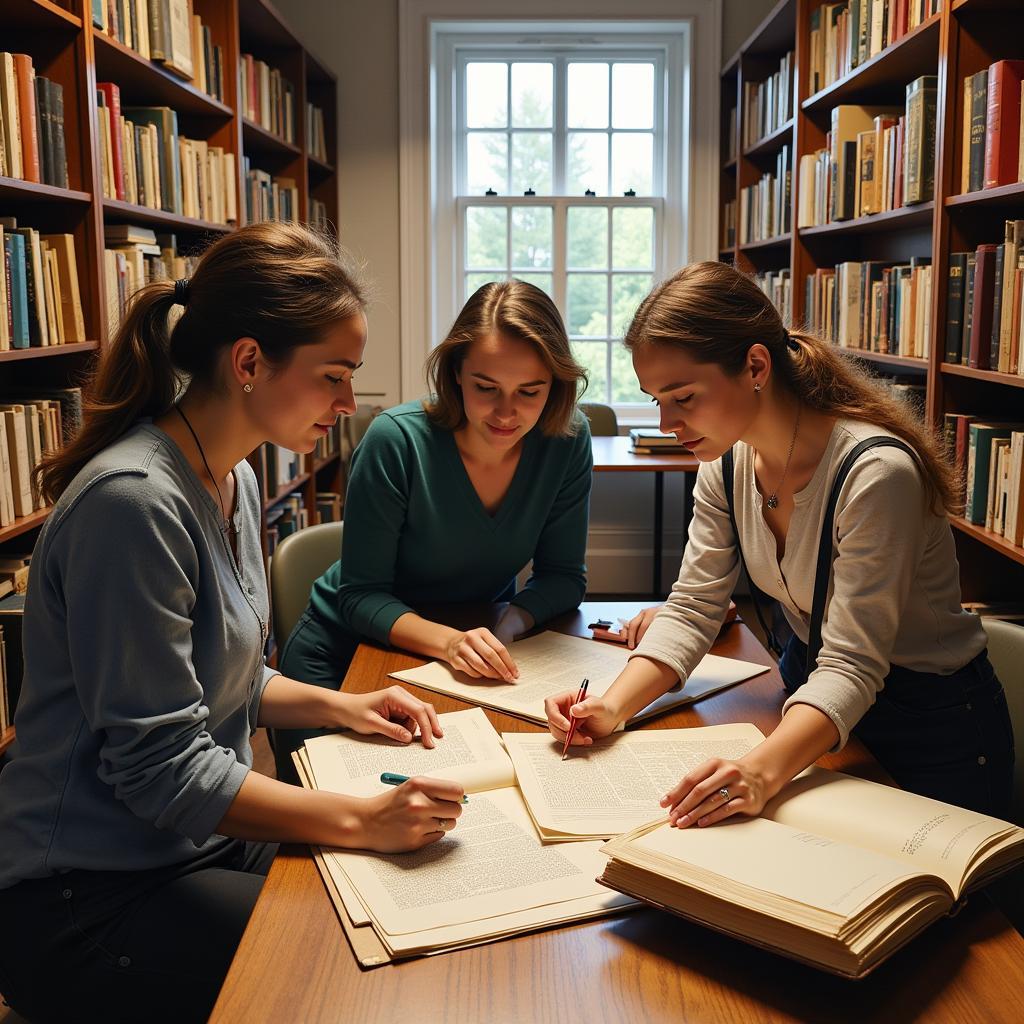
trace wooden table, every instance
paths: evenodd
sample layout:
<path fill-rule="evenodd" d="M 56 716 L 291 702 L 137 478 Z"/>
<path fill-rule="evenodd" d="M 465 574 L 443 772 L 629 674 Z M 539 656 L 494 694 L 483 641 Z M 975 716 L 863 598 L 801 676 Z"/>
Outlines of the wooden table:
<path fill-rule="evenodd" d="M 652 595 L 660 600 L 664 595 L 661 589 L 663 538 L 664 473 L 669 472 L 681 472 L 695 477 L 700 461 L 690 453 L 636 454 L 632 452 L 630 438 L 622 436 L 592 436 L 593 472 L 645 472 L 654 474 L 654 530 L 653 539 L 654 549 L 652 579 Z M 693 509 L 692 486 L 688 478 L 684 503 L 683 546 L 685 545 Z"/>
<path fill-rule="evenodd" d="M 981 894 L 955 918 L 940 921 L 861 982 L 826 975 L 662 912 L 647 910 L 518 937 L 479 947 L 362 971 L 356 963 L 311 856 L 305 848 L 285 848 L 275 860 L 210 1019 L 213 1024 L 354 1021 L 363 1024 L 500 1024 L 511 1023 L 619 1024 L 623 1022 L 822 1022 L 963 1024 L 1019 1021 L 1024 979 L 1024 940 Z M 777 723 L 784 693 L 775 668 L 769 673 L 651 722 L 645 728 L 752 721 L 767 733 Z M 423 660 L 365 645 L 359 649 L 346 679 L 346 690 L 369 691 L 387 682 L 386 673 Z M 738 622 L 724 628 L 714 653 L 771 665 L 771 660 L 747 628 Z M 854 739 L 841 754 L 821 759 L 824 765 L 883 782 L 884 774 L 864 748 Z M 632 604 L 592 603 L 558 623 L 562 631 L 587 635 L 586 622 L 633 612 Z M 537 726 L 489 711 L 487 715 L 500 731 L 529 731 Z M 463 703 L 409 687 L 442 711 L 462 709 Z"/>

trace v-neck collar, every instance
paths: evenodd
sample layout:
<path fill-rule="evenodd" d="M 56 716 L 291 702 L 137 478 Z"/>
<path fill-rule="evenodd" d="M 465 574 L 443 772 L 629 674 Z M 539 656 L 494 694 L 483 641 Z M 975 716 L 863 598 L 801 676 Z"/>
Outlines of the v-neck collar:
<path fill-rule="evenodd" d="M 454 431 L 442 431 L 446 436 L 446 443 L 450 457 L 454 462 L 453 470 L 463 486 L 467 499 L 490 528 L 496 530 L 506 520 L 518 501 L 521 492 L 529 474 L 529 467 L 532 462 L 535 448 L 536 427 L 523 437 L 519 460 L 508 488 L 497 509 L 493 515 L 487 511 L 474 486 L 456 442 Z"/>

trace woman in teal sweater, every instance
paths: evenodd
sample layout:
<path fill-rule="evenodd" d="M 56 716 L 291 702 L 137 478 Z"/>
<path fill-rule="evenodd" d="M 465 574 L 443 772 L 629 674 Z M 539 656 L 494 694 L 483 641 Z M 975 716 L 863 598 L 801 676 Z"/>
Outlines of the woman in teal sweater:
<path fill-rule="evenodd" d="M 397 646 L 445 662 L 473 677 L 513 679 L 518 670 L 504 645 L 528 629 L 578 605 L 585 592 L 585 552 L 592 464 L 589 430 L 575 405 L 584 372 L 573 358 L 560 315 L 549 297 L 532 285 L 516 280 L 483 285 L 471 298 L 427 363 L 432 400 L 402 404 L 376 418 L 354 455 L 346 502 L 342 555 L 314 584 L 310 603 L 282 650 L 281 671 L 325 687 L 338 689 L 361 639 Z M 495 629 L 457 630 L 422 617 L 412 609 L 441 603 L 510 601 Z M 294 778 L 289 755 L 311 732 L 280 729 L 275 735 L 279 778 Z M 516 574 L 533 559 L 532 573 L 524 588 L 515 593 Z"/>

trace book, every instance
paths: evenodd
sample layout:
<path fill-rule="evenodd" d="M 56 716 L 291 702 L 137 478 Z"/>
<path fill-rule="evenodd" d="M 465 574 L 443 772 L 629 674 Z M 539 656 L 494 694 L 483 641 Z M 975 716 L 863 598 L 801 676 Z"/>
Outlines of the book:
<path fill-rule="evenodd" d="M 946 362 L 956 364 L 960 363 L 963 334 L 964 292 L 968 253 L 964 252 L 950 252 L 947 285 L 946 334 L 946 343 L 944 357 Z"/>
<path fill-rule="evenodd" d="M 79 284 L 78 272 L 73 235 L 64 233 L 62 234 L 42 235 L 41 239 L 53 252 L 59 267 L 60 282 L 59 301 L 60 319 L 63 326 L 65 343 L 87 341 Z"/>
<path fill-rule="evenodd" d="M 906 132 L 903 205 L 910 205 L 934 199 L 935 140 L 937 83 L 937 76 L 925 74 L 906 85 Z"/>
<path fill-rule="evenodd" d="M 609 841 L 601 849 L 609 860 L 599 880 L 610 888 L 816 968 L 853 978 L 865 976 L 935 920 L 953 912 L 962 897 L 1024 861 L 1024 830 L 1008 822 L 891 787 L 813 767 L 789 783 L 755 819 L 736 819 L 708 828 L 672 829 L 664 817 Z"/>
<path fill-rule="evenodd" d="M 24 174 L 21 137 L 21 129 L 13 54 L 6 52 L 0 52 L 0 130 L 3 134 L 8 176 L 15 178 L 23 178 Z"/>
<path fill-rule="evenodd" d="M 112 191 L 108 188 L 105 194 L 120 201 L 125 201 L 123 142 L 120 126 L 122 115 L 120 101 L 120 91 L 117 84 L 110 82 L 97 82 L 97 89 L 104 99 L 104 107 L 108 113 L 108 119 L 104 119 L 104 126 L 107 130 L 101 133 L 109 140 L 110 183 Z"/>
<path fill-rule="evenodd" d="M 970 77 L 971 90 L 970 136 L 968 153 L 969 175 L 969 191 L 978 191 L 984 186 L 987 113 L 988 99 L 988 69 L 983 69 Z"/>
<path fill-rule="evenodd" d="M 634 446 L 641 445 L 648 447 L 666 447 L 670 448 L 679 447 L 680 443 L 674 434 L 666 434 L 661 431 L 647 428 L 632 428 L 629 432 L 629 437 Z"/>
<path fill-rule="evenodd" d="M 971 324 L 970 345 L 968 353 L 968 365 L 973 368 L 982 369 L 990 369 L 990 363 L 995 263 L 997 246 L 985 243 L 977 247 L 971 307 Z"/>
<path fill-rule="evenodd" d="M 22 176 L 25 180 L 38 183 L 42 182 L 39 154 L 39 137 L 36 105 L 35 78 L 35 71 L 30 55 L 15 53 L 13 59 L 22 159 Z"/>
<path fill-rule="evenodd" d="M 992 450 L 992 441 L 1000 439 L 1008 439 L 1014 429 L 1024 429 L 1024 424 L 1014 423 L 971 422 L 969 426 L 969 446 L 967 466 L 965 519 L 976 525 L 985 525 L 988 508 L 989 486 Z"/>
<path fill-rule="evenodd" d="M 545 698 L 562 690 L 577 689 L 581 678 L 589 678 L 589 696 L 601 696 L 625 667 L 629 652 L 615 646 L 597 643 L 592 640 L 546 631 L 506 645 L 521 674 L 512 684 L 491 680 L 475 680 L 443 663 L 433 662 L 391 674 L 394 678 L 480 706 L 503 712 L 543 725 L 548 721 L 543 707 Z M 628 724 L 638 723 L 669 709 L 684 705 L 767 671 L 766 666 L 707 654 L 696 667 L 682 688 L 670 690 L 632 717 Z"/>
<path fill-rule="evenodd" d="M 455 779 L 470 795 L 454 831 L 419 852 L 394 855 L 339 849 L 315 849 L 314 855 L 353 950 L 362 966 L 375 966 L 399 958 L 454 950 L 542 927 L 607 915 L 636 906 L 634 899 L 613 894 L 594 881 L 602 866 L 598 841 L 542 844 L 517 786 L 513 767 L 497 733 L 479 709 L 439 715 L 445 735 L 432 750 L 416 742 L 404 746 L 383 738 L 344 733 L 310 739 L 294 759 L 305 787 L 364 797 L 387 791 L 380 779 L 381 772 Z"/>
<path fill-rule="evenodd" d="M 988 188 L 1015 183 L 1018 179 L 1019 130 L 1021 109 L 1020 104 L 1022 81 L 1024 77 L 1024 60 L 1000 60 L 989 66 L 987 79 L 986 120 L 983 185 Z"/>
<path fill-rule="evenodd" d="M 27 264 L 25 250 L 25 238 L 20 234 L 5 230 L 3 238 L 5 265 L 5 276 L 7 280 L 10 313 L 11 343 L 13 348 L 28 348 L 31 340 L 29 324 L 29 304 L 27 280 Z"/>

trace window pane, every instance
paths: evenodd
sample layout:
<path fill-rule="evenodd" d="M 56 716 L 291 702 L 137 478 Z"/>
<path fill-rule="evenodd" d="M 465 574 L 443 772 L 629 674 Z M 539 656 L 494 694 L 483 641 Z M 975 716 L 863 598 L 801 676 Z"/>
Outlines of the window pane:
<path fill-rule="evenodd" d="M 552 280 L 552 275 L 549 273 L 515 273 L 513 276 L 523 281 L 534 285 L 539 288 L 551 298 L 553 289 Z"/>
<path fill-rule="evenodd" d="M 619 207 L 612 210 L 612 264 L 614 269 L 653 269 L 654 210 L 649 207 Z"/>
<path fill-rule="evenodd" d="M 467 195 L 481 195 L 491 188 L 499 194 L 508 194 L 507 173 L 507 135 L 503 133 L 470 133 L 467 137 Z"/>
<path fill-rule="evenodd" d="M 651 400 L 639 390 L 639 384 L 633 370 L 631 354 L 621 342 L 613 342 L 611 354 L 612 363 L 611 378 L 611 385 L 612 401 L 616 403 L 647 403 Z"/>
<path fill-rule="evenodd" d="M 568 143 L 568 170 L 567 195 L 583 195 L 588 189 L 599 195 L 608 195 L 608 137 L 605 133 L 581 132 L 570 132 Z"/>
<path fill-rule="evenodd" d="M 544 267 L 549 269 L 552 265 L 552 207 L 528 206 L 512 208 L 511 217 L 512 244 L 511 261 L 512 268 Z"/>
<path fill-rule="evenodd" d="M 584 401 L 601 402 L 608 402 L 607 381 L 607 342 L 591 342 L 571 341 L 572 353 L 578 363 L 586 369 L 588 374 L 588 385 L 582 397 Z"/>
<path fill-rule="evenodd" d="M 516 127 L 550 127 L 552 123 L 552 95 L 553 69 L 550 63 L 531 63 L 512 63 L 511 76 L 512 106 L 512 125 Z"/>
<path fill-rule="evenodd" d="M 531 189 L 537 193 L 550 195 L 552 191 L 552 134 L 547 132 L 513 132 L 512 137 L 512 167 L 511 194 L 521 194 Z"/>
<path fill-rule="evenodd" d="M 614 133 L 612 139 L 612 194 L 621 194 L 630 189 L 634 190 L 638 195 L 652 195 L 653 143 L 653 133 Z"/>
<path fill-rule="evenodd" d="M 654 65 L 649 63 L 618 63 L 612 66 L 612 120 L 614 128 L 653 128 L 654 104 Z"/>
<path fill-rule="evenodd" d="M 567 281 L 567 303 L 568 313 L 566 327 L 570 335 L 607 338 L 608 334 L 607 305 L 607 274 L 569 274 Z"/>
<path fill-rule="evenodd" d="M 609 67 L 606 63 L 583 63 L 576 62 L 568 64 L 568 126 L 572 128 L 608 128 Z"/>
<path fill-rule="evenodd" d="M 506 234 L 507 228 L 507 214 L 505 209 L 500 207 L 483 207 L 477 206 L 468 208 L 466 212 L 466 268 L 505 268 L 507 264 Z"/>
<path fill-rule="evenodd" d="M 652 277 L 648 274 L 632 274 L 628 275 L 614 275 L 612 282 L 612 335 L 618 338 L 623 337 L 639 304 L 650 290 Z"/>
<path fill-rule="evenodd" d="M 471 128 L 503 127 L 507 125 L 508 115 L 507 77 L 508 71 L 506 63 L 468 63 L 466 70 L 466 125 Z"/>
<path fill-rule="evenodd" d="M 463 302 L 467 301 L 475 292 L 478 289 L 485 284 L 495 281 L 505 280 L 507 276 L 503 273 L 492 273 L 469 273 L 465 275 L 465 292 L 463 298 Z"/>
<path fill-rule="evenodd" d="M 608 212 L 606 208 L 577 207 L 569 207 L 567 214 L 568 218 L 567 231 L 567 266 L 574 268 L 607 268 L 607 246 Z"/>

